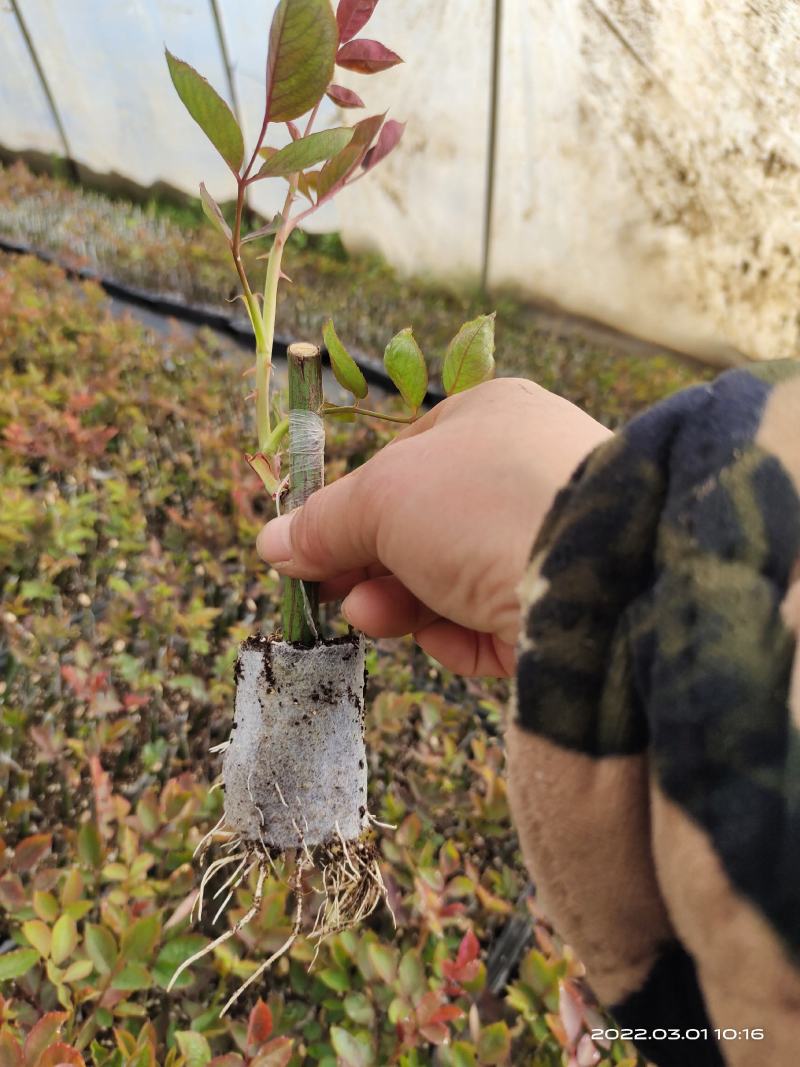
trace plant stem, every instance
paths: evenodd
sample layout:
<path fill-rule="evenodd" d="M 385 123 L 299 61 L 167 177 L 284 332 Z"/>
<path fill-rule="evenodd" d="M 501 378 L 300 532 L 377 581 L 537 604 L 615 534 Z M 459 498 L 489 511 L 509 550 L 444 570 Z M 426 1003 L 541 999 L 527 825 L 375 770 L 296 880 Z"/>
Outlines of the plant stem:
<path fill-rule="evenodd" d="M 263 311 L 260 317 L 262 337 L 262 344 L 257 344 L 256 355 L 256 416 L 259 450 L 264 452 L 271 430 L 269 408 L 269 396 L 271 367 L 277 304 L 277 298 L 284 239 L 280 230 L 275 238 L 268 259 L 264 293 Z"/>
<path fill-rule="evenodd" d="M 346 406 L 338 406 L 324 403 L 321 414 L 326 415 L 353 414 L 365 416 L 395 423 L 410 424 L 416 421 L 417 415 L 402 416 L 384 413 L 366 409 L 354 405 Z"/>
<path fill-rule="evenodd" d="M 318 347 L 308 344 L 292 344 L 287 353 L 289 377 L 289 409 L 319 413 L 323 404 L 321 356 Z M 314 629 L 318 627 L 319 590 L 317 584 L 288 578 L 284 584 L 282 603 L 282 627 L 284 641 L 313 645 L 315 638 Z M 295 451 L 297 443 L 290 431 L 289 454 L 291 463 L 290 478 L 290 501 L 303 501 L 322 485 L 323 475 L 322 463 L 317 469 L 300 462 L 302 455 Z"/>

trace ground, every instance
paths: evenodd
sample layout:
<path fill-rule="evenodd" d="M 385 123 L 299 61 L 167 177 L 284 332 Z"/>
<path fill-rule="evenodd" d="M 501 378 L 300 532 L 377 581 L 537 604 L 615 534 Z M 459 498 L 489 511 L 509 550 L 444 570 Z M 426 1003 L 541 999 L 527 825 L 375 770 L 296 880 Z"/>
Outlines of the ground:
<path fill-rule="evenodd" d="M 30 257 L 0 258 L 0 500 L 0 594 L 3 612 L 0 651 L 0 1064 L 206 1064 L 346 1066 L 636 1064 L 629 1048 L 593 1049 L 584 1031 L 599 1021 L 580 966 L 536 913 L 506 807 L 500 725 L 507 693 L 504 684 L 456 680 L 407 641 L 379 641 L 369 654 L 368 729 L 371 811 L 398 829 L 380 831 L 378 843 L 398 929 L 382 909 L 362 928 L 327 941 L 309 974 L 313 946 L 302 942 L 222 1020 L 218 1011 L 234 988 L 285 938 L 289 923 L 287 878 L 270 878 L 259 919 L 184 974 L 171 995 L 165 989 L 176 966 L 247 911 L 253 882 L 238 890 L 227 914 L 190 925 L 189 910 L 199 879 L 192 851 L 220 815 L 219 757 L 208 753 L 230 729 L 235 647 L 254 630 L 275 625 L 280 583 L 255 557 L 254 538 L 270 507 L 241 457 L 252 438 L 243 353 L 222 351 L 213 335 L 154 337 L 133 321 L 113 317 L 102 290 Z M 310 246 L 296 249 L 295 294 L 283 322 L 308 332 L 331 309 L 360 349 L 378 352 L 384 335 L 412 320 L 436 352 L 462 319 L 486 301 L 397 280 L 381 264 L 337 258 Z M 611 425 L 698 374 L 665 358 L 654 363 L 539 334 L 534 313 L 505 297 L 497 302 L 501 370 L 528 373 L 585 404 Z M 328 432 L 328 477 L 357 465 L 388 437 L 373 427 L 344 424 Z M 498 949 L 510 920 L 533 937 L 507 981 Z M 171 239 L 206 246 L 206 238 L 159 217 Z M 41 1054 L 58 1025 L 67 1050 Z M 48 196 L 74 195 L 53 183 L 43 183 Z M 211 256 L 206 269 L 221 278 L 225 267 Z M 344 624 L 330 611 L 329 632 L 343 632 Z M 19 171 L 3 183 L 35 181 Z M 28 1034 L 27 1060 L 15 1050 Z"/>

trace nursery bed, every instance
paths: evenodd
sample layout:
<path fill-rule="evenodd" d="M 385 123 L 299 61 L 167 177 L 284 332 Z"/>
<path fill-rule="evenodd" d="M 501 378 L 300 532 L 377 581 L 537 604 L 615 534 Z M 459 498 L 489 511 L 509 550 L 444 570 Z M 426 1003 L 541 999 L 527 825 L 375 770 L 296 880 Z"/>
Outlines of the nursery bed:
<path fill-rule="evenodd" d="M 649 404 L 683 386 L 712 376 L 713 371 L 645 345 L 534 307 L 506 292 L 487 297 L 473 289 L 436 285 L 428 280 L 399 278 L 384 262 L 367 255 L 348 255 L 334 236 L 313 238 L 299 232 L 290 241 L 284 268 L 293 280 L 281 299 L 277 326 L 280 337 L 319 341 L 322 324 L 333 315 L 341 338 L 364 357 L 379 366 L 384 345 L 396 331 L 412 324 L 420 343 L 435 365 L 460 323 L 483 311 L 497 309 L 497 372 L 526 376 L 580 404 L 612 428 Z M 90 270 L 126 289 L 148 294 L 161 301 L 218 315 L 244 329 L 244 318 L 229 305 L 238 284 L 223 243 L 197 210 L 180 212 L 155 202 L 144 208 L 88 192 L 51 178 L 33 175 L 21 164 L 0 170 L 0 238 L 54 255 L 67 266 Z M 247 271 L 257 282 L 264 266 L 250 257 Z"/>
<path fill-rule="evenodd" d="M 309 975 L 312 948 L 302 941 L 220 1021 L 223 1002 L 286 937 L 291 922 L 287 881 L 270 876 L 258 919 L 189 969 L 169 996 L 165 990 L 175 969 L 248 910 L 255 889 L 252 879 L 237 890 L 229 914 L 190 929 L 189 911 L 197 885 L 191 852 L 221 815 L 221 793 L 210 790 L 221 764 L 208 750 L 226 739 L 230 730 L 235 646 L 258 628 L 271 629 L 278 609 L 279 578 L 256 560 L 254 536 L 268 512 L 263 492 L 239 454 L 248 433 L 241 365 L 208 329 L 159 338 L 129 318 L 115 318 L 102 291 L 30 256 L 0 256 L 0 600 L 0 978 L 4 1003 L 2 1035 L 23 1035 L 49 1012 L 64 1010 L 62 1037 L 94 1065 L 207 1063 L 213 1054 L 245 1052 L 249 1012 L 279 1064 L 446 1065 L 521 1063 L 557 1067 L 567 1038 L 560 1012 L 579 1010 L 588 1027 L 595 1018 L 576 962 L 541 922 L 510 983 L 488 991 L 485 960 L 525 892 L 526 879 L 508 817 L 497 728 L 506 694 L 504 684 L 453 679 L 407 641 L 380 641 L 368 654 L 369 811 L 398 829 L 379 836 L 380 864 L 399 926 L 378 910 L 363 928 L 330 939 Z M 368 456 L 384 437 L 374 426 L 340 424 L 328 430 L 329 477 L 338 476 Z M 624 1063 L 622 1046 L 603 1052 L 603 1063 Z"/>

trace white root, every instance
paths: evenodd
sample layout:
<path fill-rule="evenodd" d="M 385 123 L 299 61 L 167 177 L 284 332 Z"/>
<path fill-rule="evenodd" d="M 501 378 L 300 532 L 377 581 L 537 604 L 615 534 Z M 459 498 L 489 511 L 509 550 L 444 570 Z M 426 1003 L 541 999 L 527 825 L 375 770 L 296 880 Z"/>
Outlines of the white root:
<path fill-rule="evenodd" d="M 397 829 L 397 825 L 386 822 L 380 821 L 368 811 L 366 813 L 366 818 L 368 825 L 373 825 L 380 828 L 388 829 L 393 831 Z"/>
<path fill-rule="evenodd" d="M 254 982 L 275 962 L 290 950 L 300 933 L 302 922 L 302 875 L 305 867 L 300 861 L 296 868 L 293 886 L 295 905 L 295 916 L 291 932 L 284 944 L 256 969 L 254 973 L 239 987 L 226 1003 L 220 1013 L 220 1017 L 224 1016 L 230 1008 L 247 988 Z"/>
<path fill-rule="evenodd" d="M 257 915 L 261 907 L 263 888 L 266 875 L 266 868 L 262 866 L 259 871 L 259 875 L 256 889 L 251 907 L 235 924 L 216 939 L 186 960 L 178 967 L 170 980 L 167 991 L 171 991 L 178 977 L 193 964 L 214 950 L 235 935 Z"/>
<path fill-rule="evenodd" d="M 322 944 L 329 938 L 362 922 L 371 915 L 382 901 L 388 903 L 387 890 L 380 869 L 375 846 L 365 834 L 358 840 L 347 842 L 337 826 L 337 836 L 330 844 L 309 849 L 301 839 L 301 847 L 295 850 L 295 872 L 291 883 L 294 900 L 294 919 L 290 934 L 286 941 L 256 969 L 228 1000 L 220 1014 L 225 1014 L 246 989 L 290 949 L 302 932 L 303 897 L 302 880 L 304 872 L 317 868 L 321 876 L 321 901 L 316 911 L 313 925 L 307 937 L 316 944 L 310 968 L 314 966 Z M 221 841 L 223 851 L 230 853 L 213 861 L 204 873 L 192 911 L 202 918 L 205 897 L 210 881 L 224 870 L 224 882 L 213 890 L 212 901 L 224 897 L 213 918 L 215 924 L 229 904 L 236 889 L 258 868 L 258 878 L 251 906 L 231 927 L 180 965 L 173 975 L 168 986 L 170 990 L 183 972 L 234 936 L 256 917 L 261 907 L 265 881 L 270 872 L 279 879 L 280 872 L 276 864 L 276 851 L 263 844 L 255 845 L 229 830 L 222 818 L 203 840 L 206 849 L 216 840 Z M 395 916 L 389 906 L 395 928 Z M 225 870 L 234 866 L 231 874 Z"/>
<path fill-rule="evenodd" d="M 203 904 L 205 889 L 208 882 L 216 873 L 224 867 L 241 859 L 244 853 L 237 853 L 236 855 L 228 857 L 224 857 L 214 862 L 205 873 L 201 881 L 199 893 L 195 903 L 198 913 L 198 919 L 202 917 Z"/>

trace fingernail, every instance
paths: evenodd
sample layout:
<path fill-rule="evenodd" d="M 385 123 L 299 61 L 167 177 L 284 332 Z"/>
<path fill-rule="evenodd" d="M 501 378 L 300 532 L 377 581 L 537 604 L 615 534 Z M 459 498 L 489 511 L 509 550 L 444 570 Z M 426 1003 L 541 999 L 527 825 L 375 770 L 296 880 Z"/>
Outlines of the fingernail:
<path fill-rule="evenodd" d="M 292 558 L 292 549 L 290 531 L 292 515 L 285 515 L 272 520 L 263 527 L 258 536 L 256 546 L 258 554 L 266 561 L 276 566 L 289 563 Z"/>
<path fill-rule="evenodd" d="M 351 623 L 351 621 L 348 612 L 348 606 L 349 596 L 342 601 L 340 607 L 340 611 L 346 622 Z"/>

